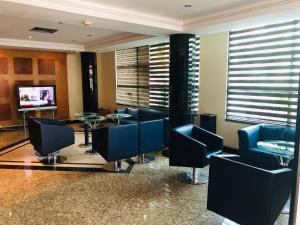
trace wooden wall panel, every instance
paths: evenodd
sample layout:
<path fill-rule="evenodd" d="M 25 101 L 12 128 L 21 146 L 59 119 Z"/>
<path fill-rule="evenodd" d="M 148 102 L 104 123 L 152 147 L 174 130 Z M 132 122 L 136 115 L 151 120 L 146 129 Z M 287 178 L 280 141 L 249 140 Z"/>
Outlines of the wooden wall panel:
<path fill-rule="evenodd" d="M 11 120 L 11 113 L 10 104 L 0 104 L 0 121 L 4 121 Z"/>
<path fill-rule="evenodd" d="M 6 58 L 7 64 L 7 74 L 0 74 L 0 105 L 4 105 L 5 109 L 0 116 L 1 120 L 0 125 L 4 126 L 11 125 L 22 124 L 22 113 L 17 112 L 17 105 L 16 86 L 21 85 L 56 85 L 56 95 L 58 107 L 56 113 L 57 119 L 69 119 L 68 83 L 67 76 L 67 64 L 66 53 L 47 52 L 39 51 L 11 50 L 0 49 L 0 58 Z M 41 59 L 46 66 L 54 63 L 54 74 L 50 74 L 53 72 L 53 68 L 44 68 L 45 74 L 40 74 L 39 65 L 39 59 Z M 29 114 L 39 116 L 48 115 L 48 113 L 34 112 Z M 23 65 L 19 64 L 21 60 L 25 64 Z M 17 60 L 17 69 L 15 63 Z M 9 104 L 9 110 L 7 109 Z"/>
<path fill-rule="evenodd" d="M 55 60 L 51 59 L 38 59 L 38 64 L 39 74 L 44 74 L 55 75 Z"/>
<path fill-rule="evenodd" d="M 0 74 L 7 74 L 8 72 L 8 61 L 6 57 L 0 57 Z"/>
<path fill-rule="evenodd" d="M 15 57 L 13 58 L 14 64 L 14 70 L 15 74 L 33 74 L 33 71 L 32 58 Z"/>
<path fill-rule="evenodd" d="M 0 80 L 0 97 L 5 98 L 5 97 L 9 97 L 10 93 L 9 92 L 9 84 L 8 80 Z"/>

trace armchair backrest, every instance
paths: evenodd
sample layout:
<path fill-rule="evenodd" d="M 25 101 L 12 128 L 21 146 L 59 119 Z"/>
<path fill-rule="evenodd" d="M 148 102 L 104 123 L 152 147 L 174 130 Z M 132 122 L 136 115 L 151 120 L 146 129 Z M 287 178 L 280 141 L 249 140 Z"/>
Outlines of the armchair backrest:
<path fill-rule="evenodd" d="M 106 127 L 94 129 L 92 132 L 92 140 L 93 150 L 98 151 L 100 155 L 110 162 L 111 161 L 120 160 L 126 158 L 138 155 L 138 124 L 129 124 L 127 125 L 118 126 L 110 127 Z"/>
<path fill-rule="evenodd" d="M 141 121 L 146 121 L 153 120 L 162 119 L 166 117 L 168 117 L 168 113 L 159 110 L 147 108 L 139 108 L 139 115 L 138 119 Z"/>
<path fill-rule="evenodd" d="M 238 156 L 212 156 L 210 162 L 207 208 L 212 211 L 237 223 L 245 225 L 273 225 L 276 220 L 289 196 L 291 183 L 292 170 L 286 168 L 274 170 L 255 167 L 242 162 Z"/>

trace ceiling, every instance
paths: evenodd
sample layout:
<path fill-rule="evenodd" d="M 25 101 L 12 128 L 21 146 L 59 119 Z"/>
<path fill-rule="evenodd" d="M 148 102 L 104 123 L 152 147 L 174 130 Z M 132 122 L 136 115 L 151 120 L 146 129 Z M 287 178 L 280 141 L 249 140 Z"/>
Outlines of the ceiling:
<path fill-rule="evenodd" d="M 182 1 L 176 0 L 65 0 L 0 0 L 0 47 L 12 48 L 10 47 L 70 51 L 109 51 L 121 48 L 153 43 L 163 40 L 167 40 L 170 34 L 186 32 L 201 34 L 213 33 L 246 26 L 250 26 L 294 17 L 299 14 L 300 6 L 300 0 L 188 0 Z M 35 33 L 28 31 L 35 26 L 58 29 L 55 34 Z M 81 24 L 85 20 L 91 21 L 92 25 L 88 27 Z M 191 8 L 185 8 L 184 4 L 191 4 Z"/>
<path fill-rule="evenodd" d="M 80 24 L 79 25 L 67 24 L 61 24 L 60 25 L 61 21 L 53 22 L 44 21 L 12 16 L 0 15 L 0 28 L 1 32 L 0 37 L 2 38 L 25 39 L 29 39 L 28 36 L 32 36 L 31 40 L 34 41 L 35 40 L 49 42 L 58 42 L 63 43 L 78 44 L 82 45 L 90 43 L 95 41 L 99 39 L 110 37 L 114 35 L 117 35 L 121 32 L 110 30 L 91 27 L 86 27 Z M 34 27 L 41 27 L 46 28 L 57 29 L 58 31 L 52 34 L 29 31 Z"/>
<path fill-rule="evenodd" d="M 177 0 L 108 0 L 86 0 L 86 2 L 92 2 L 90 3 L 100 4 L 125 10 L 134 11 L 140 13 L 154 15 L 173 19 L 180 20 L 190 19 L 196 17 L 209 15 L 209 14 L 231 9 L 234 7 L 238 7 L 243 6 L 249 4 L 249 2 L 253 3 L 257 2 L 261 2 L 263 0 L 198 0 L 183 0 L 185 1 Z M 187 8 L 183 7 L 186 3 L 193 7 Z"/>

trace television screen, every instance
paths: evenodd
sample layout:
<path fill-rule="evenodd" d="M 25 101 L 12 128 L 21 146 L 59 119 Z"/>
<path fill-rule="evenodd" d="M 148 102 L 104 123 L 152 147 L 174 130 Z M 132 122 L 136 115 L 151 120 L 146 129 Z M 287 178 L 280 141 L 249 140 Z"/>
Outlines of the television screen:
<path fill-rule="evenodd" d="M 49 109 L 56 108 L 55 86 L 30 86 L 26 87 L 19 87 L 17 88 L 18 100 L 18 105 L 19 111 L 29 110 L 33 110 L 42 108 Z"/>

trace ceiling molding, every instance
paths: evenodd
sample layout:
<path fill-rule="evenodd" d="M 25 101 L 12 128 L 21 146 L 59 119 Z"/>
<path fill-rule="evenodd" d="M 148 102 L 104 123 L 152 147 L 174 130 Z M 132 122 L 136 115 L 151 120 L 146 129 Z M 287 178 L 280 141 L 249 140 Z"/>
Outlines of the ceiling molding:
<path fill-rule="evenodd" d="M 38 41 L 25 40 L 13 39 L 0 38 L 0 46 L 6 48 L 14 48 L 31 49 L 48 50 L 53 51 L 74 52 L 84 51 L 84 46 L 82 45 L 69 44 L 61 43 L 46 42 Z"/>
<path fill-rule="evenodd" d="M 153 37 L 153 36 L 139 34 L 127 33 L 119 33 L 121 34 L 111 36 L 107 38 L 103 38 L 97 41 L 89 43 L 85 45 L 85 50 L 87 50 L 87 51 L 100 49 L 109 46 L 114 45 L 131 42 L 140 40 L 147 39 Z"/>
<path fill-rule="evenodd" d="M 59 11 L 71 13 L 93 17 L 105 19 L 115 21 L 124 22 L 147 26 L 171 30 L 179 32 L 183 29 L 182 25 L 182 21 L 163 17 L 156 16 L 149 14 L 142 13 L 120 9 L 99 4 L 88 2 L 81 0 L 63 0 L 65 1 L 57 0 L 30 0 L 32 1 L 24 0 L 4 0 L 2 1 L 13 3 L 43 8 Z"/>
<path fill-rule="evenodd" d="M 196 18 L 190 19 L 183 21 L 183 25 L 184 31 L 189 31 L 194 29 L 198 29 L 202 27 L 228 22 L 230 21 L 244 19 L 244 18 L 258 16 L 263 14 L 275 12 L 275 11 L 291 9 L 300 6 L 300 0 L 266 0 L 259 3 L 253 3 L 246 6 L 236 8 L 209 15 Z"/>

